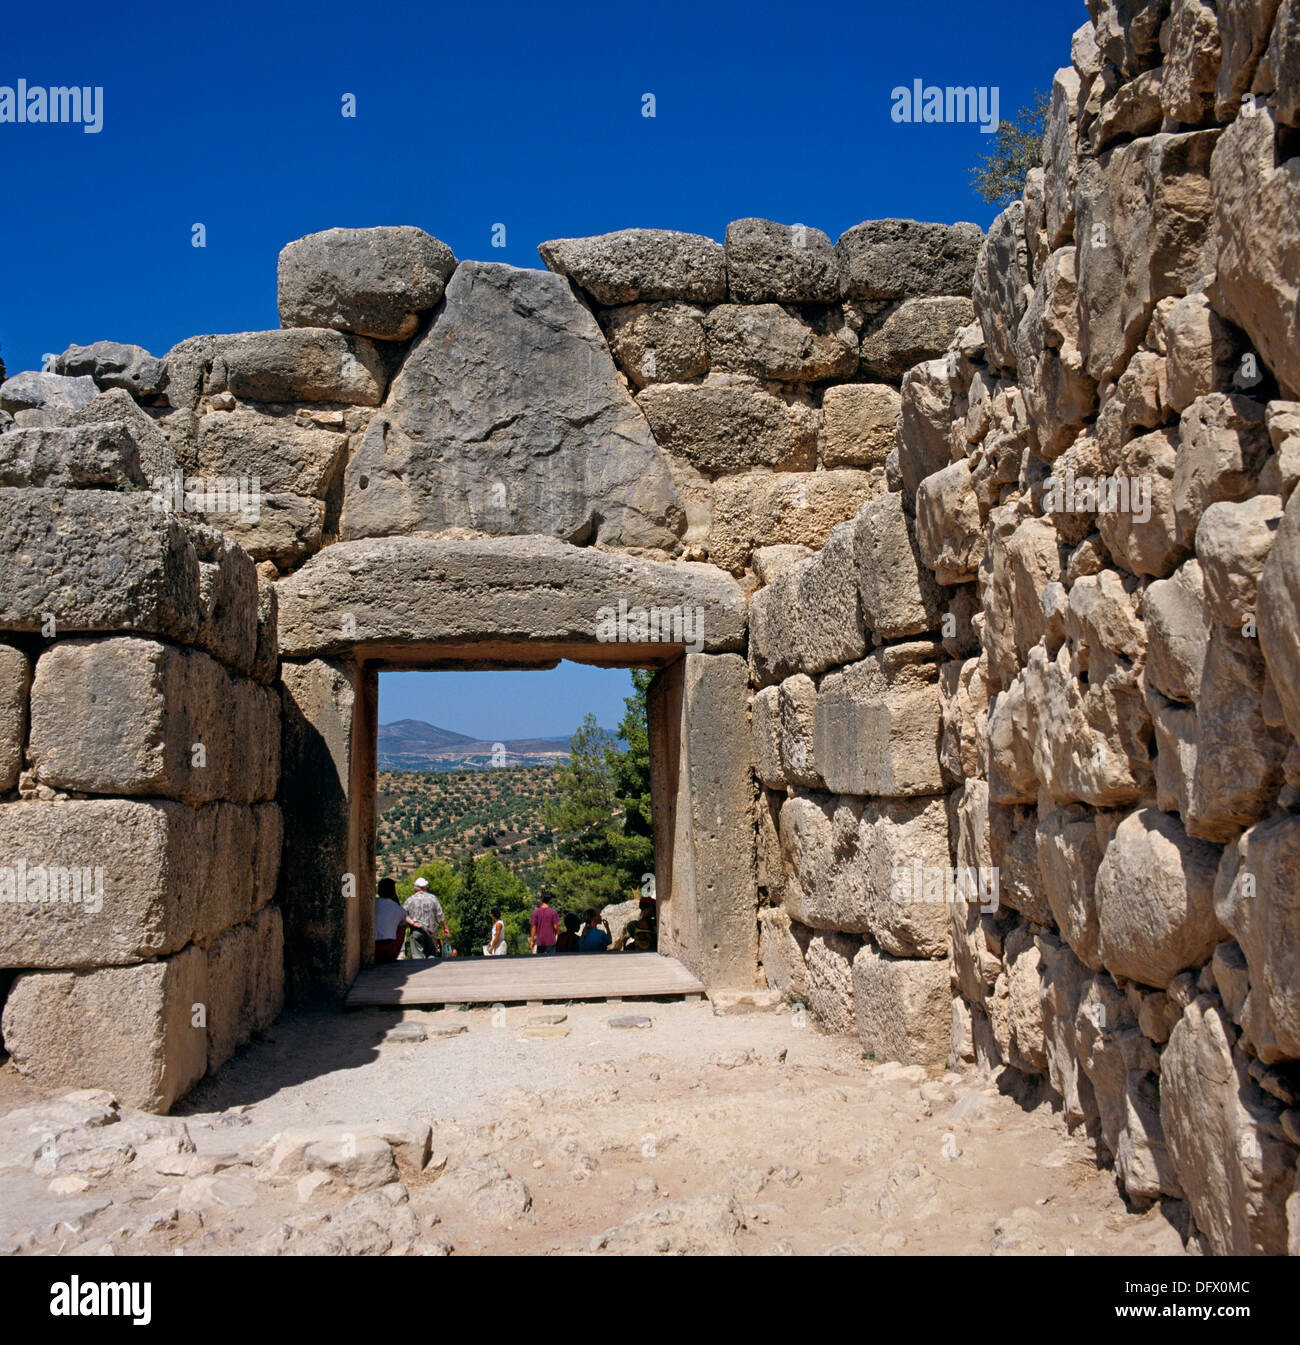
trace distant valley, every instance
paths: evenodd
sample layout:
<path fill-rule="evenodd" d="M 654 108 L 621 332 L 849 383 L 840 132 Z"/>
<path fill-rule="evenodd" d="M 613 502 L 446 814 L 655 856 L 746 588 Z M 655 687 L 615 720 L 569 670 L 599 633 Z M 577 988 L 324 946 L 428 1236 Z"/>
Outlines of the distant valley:
<path fill-rule="evenodd" d="M 377 765 L 380 771 L 454 771 L 477 769 L 549 766 L 568 761 L 569 737 L 514 739 L 493 741 L 477 739 L 412 718 L 378 726 Z"/>

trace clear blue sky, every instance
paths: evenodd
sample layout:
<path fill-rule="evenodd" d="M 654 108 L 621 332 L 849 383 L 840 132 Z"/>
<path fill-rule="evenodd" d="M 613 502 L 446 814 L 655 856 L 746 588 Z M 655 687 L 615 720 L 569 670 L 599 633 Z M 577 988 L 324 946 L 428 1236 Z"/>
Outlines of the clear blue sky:
<path fill-rule="evenodd" d="M 332 225 L 417 224 L 448 243 L 458 256 L 537 266 L 539 241 L 636 225 L 696 231 L 721 239 L 728 220 L 755 215 L 839 233 L 863 219 L 887 216 L 989 224 L 993 212 L 970 192 L 967 172 L 990 141 L 971 125 L 897 125 L 891 118 L 891 90 L 919 78 L 932 85 L 996 86 L 1007 117 L 1069 60 L 1069 36 L 1087 17 L 1083 0 L 928 0 L 925 4 L 841 3 L 657 4 L 361 3 L 230 0 L 222 5 L 108 6 L 77 0 L 56 6 L 10 5 L 4 14 L 0 85 L 102 85 L 104 129 L 94 136 L 75 126 L 0 124 L 0 179 L 4 185 L 0 350 L 10 373 L 39 366 L 43 353 L 102 338 L 142 344 L 158 355 L 190 334 L 276 327 L 276 255 L 288 240 Z M 569 718 L 539 711 L 533 733 L 566 731 Z M 471 732 L 467 714 L 418 716 Z M 341 116 L 343 94 L 356 95 L 357 117 Z M 193 224 L 206 226 L 207 247 L 191 247 Z M 505 224 L 507 247 L 492 247 L 494 225 Z M 656 97 L 656 117 L 641 116 L 645 93 Z"/>

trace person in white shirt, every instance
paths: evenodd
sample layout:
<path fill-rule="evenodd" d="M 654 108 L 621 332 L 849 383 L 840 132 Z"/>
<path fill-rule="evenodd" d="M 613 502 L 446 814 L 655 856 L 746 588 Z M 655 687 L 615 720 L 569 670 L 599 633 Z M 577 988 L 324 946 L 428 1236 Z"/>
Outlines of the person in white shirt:
<path fill-rule="evenodd" d="M 483 951 L 484 956 L 505 956 L 507 952 L 507 946 L 504 934 L 504 926 L 499 909 L 494 909 L 490 912 L 494 922 L 488 945 L 484 946 Z"/>
<path fill-rule="evenodd" d="M 404 907 L 396 899 L 396 884 L 391 878 L 380 879 L 375 905 L 375 964 L 390 963 L 399 960 L 405 940 L 407 928 L 420 929 L 418 925 L 408 919 Z"/>

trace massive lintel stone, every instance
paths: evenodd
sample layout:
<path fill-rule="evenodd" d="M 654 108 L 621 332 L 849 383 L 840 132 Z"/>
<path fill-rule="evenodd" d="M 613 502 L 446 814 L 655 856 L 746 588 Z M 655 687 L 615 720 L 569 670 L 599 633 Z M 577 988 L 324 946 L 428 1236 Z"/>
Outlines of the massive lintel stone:
<path fill-rule="evenodd" d="M 866 300 L 892 300 L 931 295 L 970 296 L 977 255 L 985 235 L 977 225 L 963 222 L 952 226 L 901 219 L 885 219 L 860 223 L 841 235 L 835 247 L 840 261 L 841 291 L 845 297 Z"/>
<path fill-rule="evenodd" d="M 435 307 L 457 262 L 449 247 L 414 226 L 385 226 L 369 228 L 332 228 L 291 241 L 280 253 L 278 263 L 278 307 L 283 327 L 323 327 L 383 340 L 405 340 L 414 335 L 421 314 Z"/>
<path fill-rule="evenodd" d="M 802 225 L 787 226 L 758 218 L 745 218 L 728 224 L 724 246 L 729 296 L 736 303 L 786 303 L 831 302 L 839 297 L 839 269 L 833 245 L 822 231 Z"/>
<path fill-rule="evenodd" d="M 201 949 L 190 947 L 177 956 L 138 966 L 102 968 L 84 973 L 25 972 L 16 979 L 4 1006 L 3 1035 L 18 1070 L 43 1086 L 109 1088 L 123 1105 L 164 1112 L 204 1074 L 207 1064 L 207 1032 L 196 1021 L 196 1007 L 207 1002 L 207 958 Z"/>
<path fill-rule="evenodd" d="M 197 637 L 201 620 L 199 560 L 187 532 L 175 516 L 153 509 L 149 495 L 98 491 L 0 488 L 0 629 L 37 632 L 48 625 L 47 614 L 53 616 L 58 632 L 134 631 L 190 642 Z"/>
<path fill-rule="evenodd" d="M 572 546 L 552 538 L 535 536 L 455 541 L 430 538 L 393 538 L 341 543 L 326 549 L 278 586 L 280 648 L 284 658 L 300 658 L 381 649 L 396 659 L 438 645 L 515 646 L 521 661 L 530 661 L 528 646 L 583 646 L 611 665 L 650 655 L 664 661 L 684 645 L 698 643 L 704 652 L 735 651 L 744 647 L 746 615 L 743 591 L 736 581 L 708 564 L 655 562 Z M 658 609 L 663 626 L 658 638 L 638 627 L 637 611 L 648 614 Z M 693 624 L 669 623 L 673 611 Z M 620 603 L 626 604 L 626 620 L 619 622 Z"/>
<path fill-rule="evenodd" d="M 598 324 L 560 275 L 497 264 L 468 262 L 457 268 L 435 320 L 409 354 L 347 468 L 342 523 L 343 539 L 469 528 L 488 534 L 544 533 L 570 542 L 672 549 L 685 523 L 665 458 L 619 377 Z"/>
<path fill-rule="evenodd" d="M 538 251 L 549 270 L 566 276 L 603 306 L 650 300 L 681 300 L 706 303 L 722 302 L 726 294 L 726 271 L 723 245 L 702 235 L 663 230 L 634 228 L 591 237 L 550 240 L 539 245 Z"/>

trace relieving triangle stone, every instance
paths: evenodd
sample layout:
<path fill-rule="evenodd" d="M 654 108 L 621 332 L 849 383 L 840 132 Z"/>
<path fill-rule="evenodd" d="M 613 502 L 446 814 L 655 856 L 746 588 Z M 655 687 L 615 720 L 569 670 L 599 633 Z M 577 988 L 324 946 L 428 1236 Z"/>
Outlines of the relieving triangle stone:
<path fill-rule="evenodd" d="M 575 543 L 673 549 L 686 522 L 664 456 L 618 375 L 596 320 L 577 299 L 564 276 L 490 263 L 464 262 L 447 285 L 445 301 L 427 332 L 413 346 L 348 468 L 342 526 L 345 539 L 468 528 L 485 534 L 545 534 Z"/>

